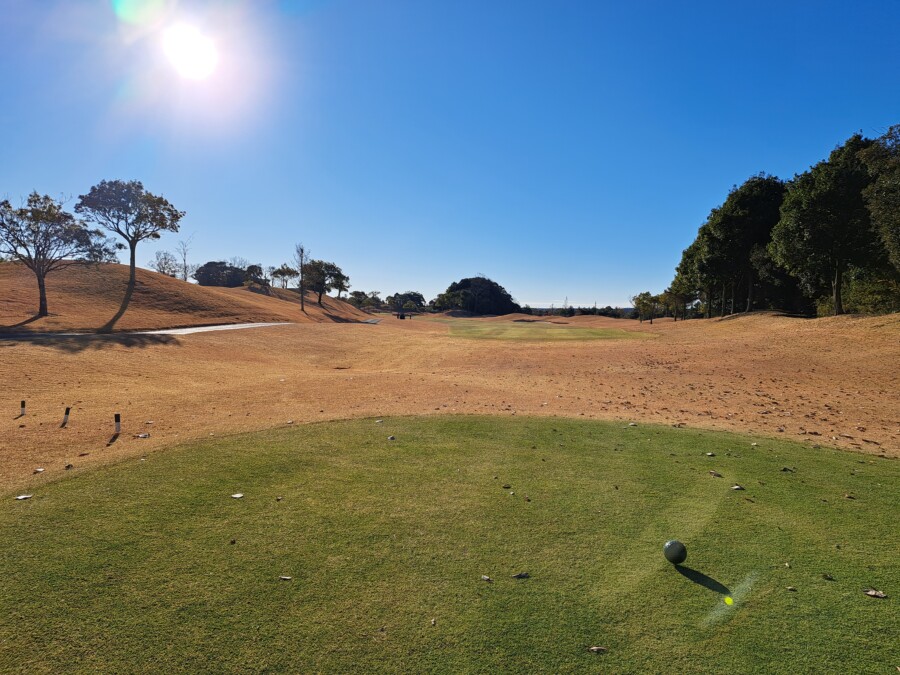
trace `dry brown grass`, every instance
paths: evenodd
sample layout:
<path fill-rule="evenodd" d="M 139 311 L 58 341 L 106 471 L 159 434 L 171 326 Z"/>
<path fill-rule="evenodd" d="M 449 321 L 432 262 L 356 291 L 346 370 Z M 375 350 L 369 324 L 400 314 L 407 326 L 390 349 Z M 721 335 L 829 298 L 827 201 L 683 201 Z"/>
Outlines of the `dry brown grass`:
<path fill-rule="evenodd" d="M 571 342 L 509 342 L 449 337 L 449 323 L 385 319 L 378 325 L 315 323 L 144 340 L 125 344 L 126 338 L 54 339 L 30 343 L 0 341 L 0 457 L 0 486 L 23 486 L 64 470 L 140 455 L 191 439 L 261 429 L 278 425 L 363 416 L 425 414 L 551 415 L 650 422 L 757 433 L 900 457 L 900 316 L 802 320 L 763 314 L 733 319 L 643 323 L 585 316 L 564 320 L 574 325 L 607 326 L 652 332 L 656 339 Z M 114 412 L 123 414 L 123 435 L 109 447 Z M 68 429 L 58 429 L 65 406 L 74 406 Z M 15 420 L 21 398 L 28 399 L 28 416 Z M 38 465 L 48 469 L 41 477 L 30 475 Z M 147 431 L 150 439 L 132 437 Z"/>
<path fill-rule="evenodd" d="M 128 331 L 241 322 L 286 322 L 359 321 L 370 317 L 346 303 L 328 297 L 319 308 L 313 294 L 307 293 L 307 312 L 300 312 L 298 293 L 274 289 L 267 295 L 244 288 L 229 289 L 197 286 L 150 271 L 138 269 L 135 291 L 126 313 L 115 325 L 116 331 Z M 74 266 L 47 276 L 49 317 L 31 321 L 37 310 L 38 294 L 34 275 L 21 264 L 0 264 L 0 332 L 31 332 L 94 331 L 102 327 L 119 309 L 127 285 L 128 267 L 121 265 Z"/>

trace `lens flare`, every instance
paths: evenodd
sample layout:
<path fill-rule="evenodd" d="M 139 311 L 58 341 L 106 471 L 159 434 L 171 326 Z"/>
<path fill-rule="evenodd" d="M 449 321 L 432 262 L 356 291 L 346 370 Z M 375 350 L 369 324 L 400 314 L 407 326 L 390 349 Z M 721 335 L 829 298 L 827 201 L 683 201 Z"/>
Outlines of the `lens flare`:
<path fill-rule="evenodd" d="M 203 80 L 210 76 L 215 70 L 219 60 L 218 52 L 212 40 L 194 27 L 187 24 L 178 24 L 167 29 L 163 37 L 163 49 L 169 60 L 182 77 L 193 80 Z"/>
<path fill-rule="evenodd" d="M 167 0 L 112 0 L 113 10 L 118 18 L 126 23 L 135 24 L 144 24 L 153 22 L 160 18 L 167 5 Z"/>

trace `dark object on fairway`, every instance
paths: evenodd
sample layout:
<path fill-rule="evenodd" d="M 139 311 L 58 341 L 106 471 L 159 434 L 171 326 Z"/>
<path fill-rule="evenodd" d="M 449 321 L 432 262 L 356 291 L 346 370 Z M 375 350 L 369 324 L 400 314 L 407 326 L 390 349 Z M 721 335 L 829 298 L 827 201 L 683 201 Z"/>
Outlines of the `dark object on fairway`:
<path fill-rule="evenodd" d="M 522 572 L 511 576 L 513 577 L 511 578 L 520 579 L 526 579 L 530 578 L 530 574 L 527 572 Z"/>
<path fill-rule="evenodd" d="M 664 557 L 670 562 L 677 565 L 683 563 L 687 557 L 686 547 L 680 542 L 676 540 L 670 540 L 665 543 L 664 548 Z"/>

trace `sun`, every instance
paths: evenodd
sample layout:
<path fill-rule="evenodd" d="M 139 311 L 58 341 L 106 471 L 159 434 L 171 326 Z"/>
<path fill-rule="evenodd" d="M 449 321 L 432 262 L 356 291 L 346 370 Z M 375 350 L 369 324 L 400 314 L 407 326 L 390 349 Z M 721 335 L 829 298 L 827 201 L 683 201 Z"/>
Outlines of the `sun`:
<path fill-rule="evenodd" d="M 163 48 L 166 55 L 179 74 L 186 79 L 195 80 L 203 80 L 209 77 L 215 70 L 219 60 L 219 56 L 213 41 L 194 27 L 190 25 L 181 23 L 170 27 L 163 34 Z"/>

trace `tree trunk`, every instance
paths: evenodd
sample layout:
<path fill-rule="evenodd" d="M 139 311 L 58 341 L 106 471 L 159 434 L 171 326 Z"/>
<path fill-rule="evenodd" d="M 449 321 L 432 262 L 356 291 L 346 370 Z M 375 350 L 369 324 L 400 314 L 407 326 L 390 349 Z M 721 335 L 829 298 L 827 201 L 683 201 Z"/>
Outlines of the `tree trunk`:
<path fill-rule="evenodd" d="M 119 309 L 113 317 L 103 326 L 98 330 L 101 332 L 111 332 L 113 328 L 118 321 L 124 314 L 128 307 L 136 285 L 136 251 L 137 241 L 129 241 L 130 255 L 130 264 L 129 279 L 125 294 Z"/>
<path fill-rule="evenodd" d="M 724 317 L 726 309 L 726 285 L 724 282 L 722 285 L 721 308 L 721 316 Z"/>
<path fill-rule="evenodd" d="M 748 270 L 748 290 L 747 303 L 745 312 L 749 312 L 752 311 L 753 303 L 753 274 L 752 270 Z"/>
<path fill-rule="evenodd" d="M 130 261 L 129 280 L 128 284 L 131 289 L 135 286 L 136 280 L 136 249 L 137 241 L 129 241 L 130 255 Z"/>
<path fill-rule="evenodd" d="M 48 306 L 46 294 L 45 277 L 43 274 L 37 273 L 37 280 L 39 291 L 39 304 L 38 317 L 44 317 L 48 316 Z"/>
<path fill-rule="evenodd" d="M 706 318 L 711 318 L 712 314 L 712 287 L 708 286 L 706 290 Z"/>
<path fill-rule="evenodd" d="M 322 305 L 322 302 L 323 292 L 318 292 L 318 304 L 321 308 Z"/>
<path fill-rule="evenodd" d="M 735 313 L 735 283 L 732 279 L 731 288 L 731 296 L 730 313 L 733 314 Z"/>
<path fill-rule="evenodd" d="M 842 281 L 843 267 L 841 263 L 838 263 L 835 272 L 835 276 L 833 282 L 833 293 L 834 315 L 842 315 L 844 312 L 843 308 L 841 291 Z"/>
<path fill-rule="evenodd" d="M 299 276 L 299 286 L 301 305 L 301 311 L 305 313 L 305 289 L 304 276 L 302 270 Z"/>

